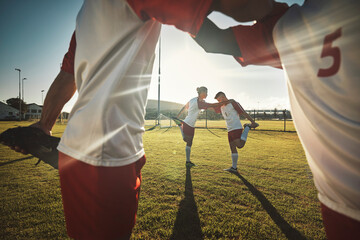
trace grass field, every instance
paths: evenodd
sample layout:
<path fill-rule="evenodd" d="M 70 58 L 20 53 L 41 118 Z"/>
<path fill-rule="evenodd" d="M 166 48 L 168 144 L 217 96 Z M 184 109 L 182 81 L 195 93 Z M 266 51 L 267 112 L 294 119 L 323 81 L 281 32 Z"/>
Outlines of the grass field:
<path fill-rule="evenodd" d="M 270 120 L 266 121 L 260 120 L 261 121 L 257 121 L 260 125 L 256 130 L 278 131 L 284 131 L 284 123 L 285 125 L 285 130 L 291 132 L 292 132 L 296 131 L 292 120 L 287 120 L 285 124 L 283 120 Z M 216 128 L 221 129 L 226 129 L 226 124 L 224 120 L 209 120 L 207 123 L 207 127 L 210 129 Z M 198 128 L 202 128 L 206 127 L 206 121 L 202 119 L 196 121 L 196 125 L 194 125 Z M 149 127 L 149 126 L 153 126 L 156 124 L 155 120 L 146 120 L 145 125 Z M 164 120 L 163 122 L 164 126 L 166 126 L 170 125 L 169 120 Z M 172 124 L 174 124 L 173 121 Z"/>
<path fill-rule="evenodd" d="M 192 161 L 198 165 L 190 169 L 185 167 L 185 145 L 177 128 L 167 130 L 157 128 L 144 134 L 144 140 L 147 162 L 142 171 L 143 179 L 137 222 L 131 239 L 313 239 L 325 239 L 316 192 L 302 148 L 295 132 L 267 131 L 263 130 L 250 131 L 247 144 L 239 153 L 238 175 L 222 171 L 231 164 L 226 129 L 212 129 L 220 138 L 215 136 L 205 129 L 196 129 L 192 153 Z M 1 239 L 67 239 L 61 201 L 58 173 L 43 163 L 35 167 L 37 159 L 16 153 L 5 147 L 0 145 L 0 204 L 1 212 L 0 233 Z M 17 122 L 0 122 L 0 132 L 10 127 L 18 126 Z M 60 137 L 66 125 L 56 125 L 52 132 Z"/>

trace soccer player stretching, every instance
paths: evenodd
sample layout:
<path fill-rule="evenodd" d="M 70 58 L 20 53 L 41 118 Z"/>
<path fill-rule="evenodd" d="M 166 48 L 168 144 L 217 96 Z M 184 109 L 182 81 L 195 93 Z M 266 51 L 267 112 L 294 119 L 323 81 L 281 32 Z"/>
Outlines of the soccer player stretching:
<path fill-rule="evenodd" d="M 196 121 L 201 109 L 214 108 L 233 102 L 233 100 L 229 100 L 219 103 L 210 104 L 212 103 L 206 103 L 204 100 L 207 96 L 208 91 L 206 87 L 202 86 L 197 88 L 198 97 L 192 98 L 180 111 L 177 116 L 177 119 L 186 108 L 188 110 L 188 114 L 186 118 L 181 123 L 174 119 L 180 128 L 183 138 L 183 140 L 187 143 L 185 148 L 186 156 L 186 164 L 192 166 L 196 165 L 190 161 L 191 148 L 194 136 L 195 129 L 195 125 Z"/>
<path fill-rule="evenodd" d="M 251 117 L 241 106 L 238 102 L 233 101 L 231 104 L 223 105 L 215 109 L 217 112 L 221 112 L 226 122 L 228 134 L 228 138 L 230 147 L 232 154 L 231 156 L 232 160 L 232 167 L 223 170 L 227 171 L 232 172 L 237 172 L 237 168 L 238 156 L 237 148 L 241 149 L 244 147 L 246 142 L 248 133 L 251 128 L 255 128 L 260 125 L 254 121 Z M 220 103 L 227 102 L 228 100 L 226 96 L 223 92 L 218 92 L 214 98 Z M 244 124 L 244 131 L 240 119 L 240 115 L 244 115 L 252 124 Z"/>

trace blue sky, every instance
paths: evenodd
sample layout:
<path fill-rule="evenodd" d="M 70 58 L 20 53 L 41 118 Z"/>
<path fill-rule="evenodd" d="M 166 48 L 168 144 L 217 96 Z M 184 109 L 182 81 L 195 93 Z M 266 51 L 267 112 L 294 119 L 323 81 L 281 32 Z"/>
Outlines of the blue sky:
<path fill-rule="evenodd" d="M 67 50 L 71 35 L 75 27 L 76 16 L 82 4 L 83 0 L 33 0 L 29 1 L 11 0 L 0 0 L 0 102 L 9 98 L 18 96 L 19 78 L 18 73 L 14 68 L 21 68 L 21 78 L 28 78 L 24 81 L 25 97 L 25 102 L 41 104 L 42 98 L 41 90 L 44 90 L 44 97 L 52 82 L 58 73 L 63 56 Z M 257 67 L 249 66 L 243 69 L 232 57 L 218 54 L 207 54 L 193 41 L 189 35 L 170 26 L 164 26 L 161 35 L 162 39 L 161 46 L 161 100 L 185 103 L 191 98 L 196 96 L 196 87 L 203 85 L 207 86 L 209 90 L 208 102 L 213 102 L 213 95 L 220 90 L 225 92 L 229 97 L 237 100 L 247 109 L 265 108 L 269 109 L 278 108 L 289 108 L 286 85 L 282 70 L 274 69 L 267 67 Z M 224 28 L 237 24 L 236 22 L 217 13 L 213 13 L 209 16 L 219 27 Z M 157 99 L 157 77 L 158 58 L 155 63 L 154 72 L 149 94 L 149 99 Z M 64 107 L 64 111 L 70 111 L 77 95 Z M 303 0 L 285 1 L 285 2 L 302 4 Z"/>

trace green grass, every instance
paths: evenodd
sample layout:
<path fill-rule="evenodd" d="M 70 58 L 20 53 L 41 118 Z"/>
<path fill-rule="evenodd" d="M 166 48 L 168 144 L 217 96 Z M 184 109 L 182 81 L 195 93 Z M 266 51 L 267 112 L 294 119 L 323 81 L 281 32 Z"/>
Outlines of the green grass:
<path fill-rule="evenodd" d="M 196 129 L 191 159 L 198 165 L 190 169 L 185 167 L 185 145 L 177 128 L 173 128 L 167 131 L 157 128 L 144 134 L 144 139 L 147 161 L 142 170 L 143 179 L 137 221 L 131 239 L 325 239 L 316 192 L 301 145 L 295 132 L 265 131 L 250 131 L 247 144 L 239 153 L 238 175 L 222 171 L 231 165 L 230 151 L 227 140 L 227 132 L 223 129 L 212 129 L 220 138 L 216 137 L 205 129 Z M 1 212 L 0 233 L 1 239 L 67 239 L 61 201 L 58 173 L 43 163 L 35 167 L 36 159 L 16 153 L 0 145 L 0 204 Z M 0 131 L 16 126 L 16 122 L 0 122 Z M 64 129 L 65 125 L 56 125 L 53 131 L 54 135 L 60 136 Z"/>

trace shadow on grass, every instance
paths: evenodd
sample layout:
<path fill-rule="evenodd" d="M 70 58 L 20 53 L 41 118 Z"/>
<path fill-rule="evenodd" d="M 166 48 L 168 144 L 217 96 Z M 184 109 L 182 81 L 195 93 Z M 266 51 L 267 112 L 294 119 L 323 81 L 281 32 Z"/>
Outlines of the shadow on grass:
<path fill-rule="evenodd" d="M 174 226 L 172 235 L 169 239 L 176 240 L 181 240 L 190 239 L 199 240 L 204 239 L 204 237 L 201 229 L 200 220 L 196 203 L 194 198 L 191 177 L 190 166 L 187 166 L 186 169 L 185 192 L 185 198 L 180 202 L 179 207 Z"/>
<path fill-rule="evenodd" d="M 8 161 L 9 162 L 0 163 L 0 167 L 5 165 L 12 164 L 16 162 L 24 161 L 25 160 L 35 158 L 32 156 L 28 156 L 30 157 L 26 157 L 14 160 Z"/>
<path fill-rule="evenodd" d="M 280 229 L 285 235 L 287 239 L 294 240 L 301 240 L 306 239 L 299 231 L 294 228 L 287 222 L 284 219 L 279 213 L 277 210 L 262 193 L 258 190 L 249 182 L 242 176 L 237 172 L 235 173 L 231 173 L 233 174 L 240 178 L 248 188 L 253 195 L 258 199 L 263 207 L 269 215 L 274 222 Z"/>

